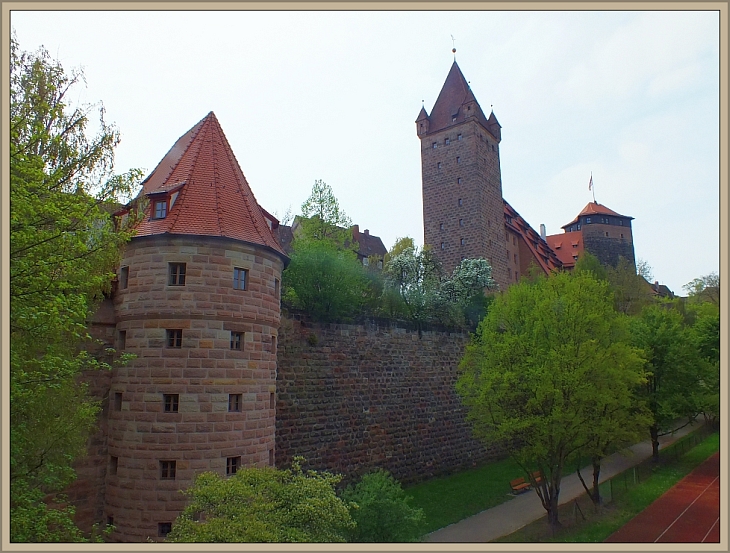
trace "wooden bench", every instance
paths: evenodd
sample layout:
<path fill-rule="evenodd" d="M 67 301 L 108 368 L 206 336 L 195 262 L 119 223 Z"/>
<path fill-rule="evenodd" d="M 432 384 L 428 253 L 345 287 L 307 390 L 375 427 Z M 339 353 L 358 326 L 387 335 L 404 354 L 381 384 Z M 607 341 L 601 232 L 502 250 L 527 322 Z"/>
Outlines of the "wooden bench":
<path fill-rule="evenodd" d="M 510 481 L 510 486 L 514 494 L 518 494 L 530 489 L 530 483 L 526 482 L 524 478 L 518 478 Z"/>

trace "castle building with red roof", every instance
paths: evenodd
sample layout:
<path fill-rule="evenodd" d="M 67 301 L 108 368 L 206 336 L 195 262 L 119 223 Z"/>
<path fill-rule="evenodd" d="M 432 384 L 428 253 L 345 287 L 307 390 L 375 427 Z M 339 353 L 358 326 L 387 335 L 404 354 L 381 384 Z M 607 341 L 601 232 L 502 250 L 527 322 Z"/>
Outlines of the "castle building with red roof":
<path fill-rule="evenodd" d="M 486 116 L 455 60 L 430 114 L 422 107 L 416 121 L 417 134 L 421 142 L 424 243 L 429 245 L 448 273 L 463 259 L 480 257 L 488 260 L 500 290 L 505 290 L 535 267 L 546 274 L 559 269 L 571 269 L 582 252 L 590 251 L 604 264 L 616 265 L 620 255 L 635 263 L 631 228 L 631 217 L 621 215 L 597 203 L 591 203 L 570 223 L 564 226 L 564 234 L 548 236 L 536 232 L 503 197 L 499 150 L 501 142 L 501 127 L 493 112 Z"/>
<path fill-rule="evenodd" d="M 127 365 L 113 370 L 108 392 L 109 402 L 107 437 L 109 464 L 104 480 L 103 519 L 114 523 L 113 541 L 140 541 L 163 539 L 186 502 L 180 491 L 190 486 L 197 474 L 206 470 L 231 475 L 240 467 L 275 465 L 276 343 L 280 317 L 280 281 L 288 257 L 273 235 L 279 222 L 259 206 L 216 118 L 212 111 L 178 140 L 144 182 L 135 204 L 143 203 L 144 215 L 124 252 L 113 297 L 117 347 L 137 357 Z"/>

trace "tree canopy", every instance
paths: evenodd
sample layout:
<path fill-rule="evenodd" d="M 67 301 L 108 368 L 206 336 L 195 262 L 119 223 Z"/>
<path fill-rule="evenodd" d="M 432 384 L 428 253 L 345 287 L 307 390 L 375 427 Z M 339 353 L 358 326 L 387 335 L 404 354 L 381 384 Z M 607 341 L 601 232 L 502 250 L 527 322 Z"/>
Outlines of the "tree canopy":
<path fill-rule="evenodd" d="M 190 488 L 184 492 L 189 497 L 189 503 L 173 525 L 166 541 L 183 543 L 188 542 L 227 543 L 236 542 L 345 542 L 349 533 L 355 526 L 346 503 L 336 495 L 335 487 L 342 477 L 325 472 L 305 471 L 301 468 L 302 459 L 296 457 L 290 469 L 280 470 L 269 467 L 261 468 L 251 467 L 239 469 L 233 477 L 225 478 L 211 472 L 200 474 Z"/>
<path fill-rule="evenodd" d="M 105 121 L 102 104 L 72 107 L 69 97 L 83 78 L 81 71 L 68 72 L 42 48 L 34 53 L 22 52 L 14 36 L 11 40 L 10 173 L 10 353 L 11 499 L 11 539 L 15 541 L 76 541 L 83 539 L 70 521 L 73 509 L 48 510 L 41 500 L 46 494 L 61 491 L 74 477 L 71 460 L 84 453 L 87 436 L 94 425 L 99 405 L 90 400 L 77 378 L 82 370 L 106 367 L 80 348 L 89 338 L 85 327 L 96 303 L 110 287 L 122 244 L 132 235 L 127 229 L 116 230 L 110 214 L 118 202 L 130 197 L 142 175 L 138 169 L 122 175 L 114 174 L 114 150 L 120 139 L 118 130 Z M 93 116 L 97 116 L 99 130 L 92 136 L 87 129 Z M 64 512 L 69 517 L 63 524 L 59 519 Z"/>
<path fill-rule="evenodd" d="M 611 432 L 621 425 L 603 423 L 601 413 L 620 412 L 634 404 L 634 389 L 644 381 L 643 361 L 638 351 L 628 345 L 626 319 L 615 312 L 609 285 L 586 273 L 569 274 L 561 273 L 537 281 L 515 284 L 496 298 L 480 325 L 462 360 L 457 388 L 468 410 L 468 418 L 473 422 L 475 435 L 486 442 L 503 444 L 529 477 L 537 469 L 544 475 L 543 484 L 535 488 L 553 526 L 559 524 L 557 507 L 561 481 L 569 457 L 594 446 L 594 434 Z"/>

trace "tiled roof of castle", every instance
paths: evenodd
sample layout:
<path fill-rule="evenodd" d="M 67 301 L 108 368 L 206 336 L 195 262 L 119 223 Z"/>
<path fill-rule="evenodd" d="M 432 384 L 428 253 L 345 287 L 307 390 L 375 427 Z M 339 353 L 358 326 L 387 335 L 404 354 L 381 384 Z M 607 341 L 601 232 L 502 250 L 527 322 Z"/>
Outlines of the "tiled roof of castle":
<path fill-rule="evenodd" d="M 532 256 L 547 275 L 554 270 L 562 267 L 561 260 L 542 237 L 516 212 L 506 200 L 503 200 L 504 204 L 504 208 L 505 224 L 508 229 L 522 237 Z"/>
<path fill-rule="evenodd" d="M 574 267 L 576 261 L 573 256 L 579 255 L 584 251 L 583 236 L 581 231 L 573 231 L 560 234 L 546 236 L 546 242 L 560 260 L 566 269 Z"/>
<path fill-rule="evenodd" d="M 576 218 L 561 228 L 565 228 L 573 224 L 577 223 L 581 216 L 592 215 L 610 215 L 631 220 L 635 218 L 619 214 L 603 205 L 596 202 L 589 202 L 584 209 L 580 212 Z"/>
<path fill-rule="evenodd" d="M 429 117 L 429 134 L 440 131 L 446 128 L 463 122 L 463 106 L 468 103 L 473 102 L 475 107 L 475 114 L 479 122 L 486 128 L 490 128 L 488 120 L 481 108 L 455 60 L 454 61 Z M 421 119 L 425 112 L 423 108 L 417 121 Z M 459 116 L 456 122 L 453 121 L 453 116 Z"/>
<path fill-rule="evenodd" d="M 152 196 L 144 218 L 137 228 L 136 236 L 171 234 L 217 236 L 230 238 L 270 248 L 281 255 L 286 256 L 269 226 L 265 213 L 258 204 L 223 132 L 213 112 L 210 113 L 180 138 L 176 142 L 144 182 L 140 195 Z M 154 218 L 154 199 L 171 195 L 176 191 L 178 195 L 169 205 L 169 209 L 165 218 Z"/>

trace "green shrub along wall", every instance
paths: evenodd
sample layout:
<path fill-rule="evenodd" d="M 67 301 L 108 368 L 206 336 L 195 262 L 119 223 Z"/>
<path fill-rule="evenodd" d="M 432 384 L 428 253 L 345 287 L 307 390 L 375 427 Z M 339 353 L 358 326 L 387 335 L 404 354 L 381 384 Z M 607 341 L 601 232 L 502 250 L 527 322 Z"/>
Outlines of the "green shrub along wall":
<path fill-rule="evenodd" d="M 465 420 L 466 413 L 454 389 L 458 365 L 468 341 L 468 333 L 424 331 L 420 339 L 417 331 L 374 324 L 314 324 L 295 317 L 282 317 L 279 333 L 276 417 L 276 466 L 287 466 L 295 455 L 305 456 L 307 467 L 341 473 L 348 479 L 377 467 L 386 469 L 402 482 L 409 483 L 462 469 L 502 455 L 497 448 L 488 449 L 472 437 L 471 425 Z"/>

